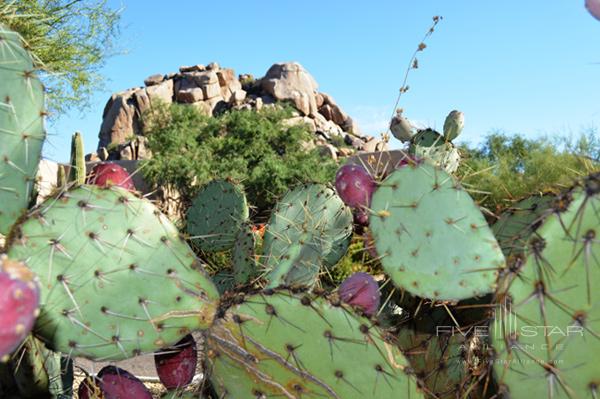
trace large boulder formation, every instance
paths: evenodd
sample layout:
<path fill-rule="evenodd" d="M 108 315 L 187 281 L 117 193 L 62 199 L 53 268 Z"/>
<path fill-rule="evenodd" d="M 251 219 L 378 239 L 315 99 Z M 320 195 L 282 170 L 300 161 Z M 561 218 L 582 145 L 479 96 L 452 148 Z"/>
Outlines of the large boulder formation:
<path fill-rule="evenodd" d="M 129 160 L 146 159 L 152 156 L 145 145 L 143 114 L 158 103 L 177 103 L 191 105 L 207 115 L 214 115 L 229 109 L 257 109 L 275 106 L 278 101 L 288 102 L 297 110 L 288 123 L 305 123 L 315 134 L 314 140 L 307 144 L 307 148 L 319 147 L 325 153 L 333 157 L 352 155 L 356 151 L 386 150 L 386 144 L 372 137 L 363 136 L 354 120 L 343 111 L 330 95 L 319 92 L 317 81 L 299 64 L 294 62 L 273 64 L 262 79 L 254 79 L 248 74 L 236 75 L 233 69 L 222 68 L 215 62 L 205 65 L 182 66 L 177 73 L 152 75 L 144 80 L 144 86 L 130 89 L 112 95 L 104 109 L 97 152 L 87 156 L 88 161 L 107 160 Z"/>

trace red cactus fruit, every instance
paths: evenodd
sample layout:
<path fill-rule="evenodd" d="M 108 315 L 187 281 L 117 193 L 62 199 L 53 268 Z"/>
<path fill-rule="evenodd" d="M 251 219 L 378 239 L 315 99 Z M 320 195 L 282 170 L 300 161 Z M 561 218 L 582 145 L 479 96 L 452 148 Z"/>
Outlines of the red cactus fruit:
<path fill-rule="evenodd" d="M 353 217 L 354 223 L 360 226 L 368 226 L 369 220 L 369 214 L 368 210 L 362 209 L 356 209 L 353 213 Z"/>
<path fill-rule="evenodd" d="M 133 398 L 140 399 L 152 399 L 152 395 L 142 382 L 133 375 L 126 371 L 115 366 L 105 366 L 98 374 L 98 378 L 100 381 L 100 387 L 105 399 L 129 399 Z"/>
<path fill-rule="evenodd" d="M 0 360 L 5 360 L 19 345 L 31 330 L 39 313 L 38 307 L 39 303 L 39 289 L 33 273 L 24 263 L 11 260 L 4 254 L 0 256 Z"/>
<path fill-rule="evenodd" d="M 112 162 L 103 162 L 105 163 L 100 163 L 94 166 L 88 179 L 88 183 L 99 186 L 118 186 L 131 191 L 135 191 L 135 187 L 131 176 L 124 168 L 117 164 Z"/>
<path fill-rule="evenodd" d="M 78 399 L 105 399 L 105 397 L 99 386 L 99 381 L 96 377 L 88 376 L 80 383 L 78 390 Z"/>
<path fill-rule="evenodd" d="M 380 304 L 380 294 L 378 285 L 372 276 L 364 272 L 357 272 L 352 275 L 343 281 L 338 290 L 339 295 L 341 300 L 346 303 L 362 310 L 366 315 L 371 316 L 377 312 Z"/>
<path fill-rule="evenodd" d="M 600 20 L 600 0 L 586 0 L 585 2 L 585 6 L 592 16 L 594 16 L 596 19 Z"/>
<path fill-rule="evenodd" d="M 169 389 L 181 388 L 191 383 L 196 370 L 197 362 L 197 356 L 196 343 L 191 335 L 187 335 L 172 347 L 156 352 L 154 357 L 156 369 L 160 380 L 165 387 Z"/>
<path fill-rule="evenodd" d="M 345 204 L 354 208 L 361 208 L 369 206 L 372 195 L 376 188 L 376 183 L 374 179 L 363 166 L 355 164 L 346 164 L 339 169 L 336 175 L 335 186 L 338 194 Z"/>

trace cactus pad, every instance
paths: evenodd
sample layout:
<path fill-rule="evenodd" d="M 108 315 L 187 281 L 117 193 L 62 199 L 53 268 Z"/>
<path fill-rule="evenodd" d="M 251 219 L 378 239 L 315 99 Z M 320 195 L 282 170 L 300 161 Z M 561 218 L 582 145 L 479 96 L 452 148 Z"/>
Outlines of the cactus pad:
<path fill-rule="evenodd" d="M 219 251 L 231 249 L 234 245 L 236 235 L 240 229 L 240 225 L 249 217 L 249 211 L 245 195 L 242 189 L 237 185 L 228 181 L 215 180 L 209 183 L 196 195 L 187 214 L 187 231 L 192 237 L 193 242 L 205 251 Z"/>
<path fill-rule="evenodd" d="M 0 234 L 6 234 L 15 221 L 26 209 L 33 189 L 45 134 L 43 119 L 45 113 L 44 106 L 44 88 L 34 72 L 33 60 L 29 53 L 24 49 L 21 37 L 16 33 L 6 29 L 0 23 L 0 190 L 0 201 L 2 205 L 0 212 Z"/>
<path fill-rule="evenodd" d="M 600 283 L 600 242 L 597 237 L 600 232 L 600 173 L 588 177 L 567 193 L 557 196 L 543 221 L 531 224 L 531 234 L 523 237 L 521 250 L 509 259 L 505 282 L 499 289 L 496 319 L 490 330 L 497 356 L 493 365 L 500 392 L 510 397 L 561 398 L 593 398 L 598 396 L 600 388 L 600 368 L 597 358 L 600 351 L 600 292 L 596 289 Z"/>
<path fill-rule="evenodd" d="M 473 336 L 469 338 L 460 333 L 452 334 L 429 334 L 407 329 L 402 329 L 398 337 L 400 347 L 414 369 L 416 377 L 423 383 L 425 392 L 429 393 L 428 397 L 440 399 L 467 398 L 479 398 L 486 397 L 478 393 L 476 379 L 479 370 L 486 370 L 486 365 L 482 359 L 472 355 L 471 349 L 473 341 L 481 338 Z"/>
<path fill-rule="evenodd" d="M 220 398 L 280 397 L 285 398 L 341 398 L 348 399 L 361 398 L 421 397 L 406 361 L 392 341 L 366 318 L 359 317 L 343 305 L 332 305 L 327 299 L 303 294 L 292 294 L 286 291 L 276 292 L 267 291 L 236 301 L 208 332 L 208 371 L 212 385 Z"/>
<path fill-rule="evenodd" d="M 264 238 L 263 253 L 266 267 L 271 273 L 267 278 L 273 286 L 293 284 L 312 285 L 319 272 L 320 265 L 333 266 L 346 252 L 352 232 L 352 213 L 332 189 L 322 184 L 310 184 L 300 186 L 289 192 L 279 201 L 272 214 Z"/>
<path fill-rule="evenodd" d="M 492 229 L 506 257 L 523 252 L 531 235 L 548 214 L 553 212 L 552 208 L 552 204 L 555 200 L 555 195 L 547 194 L 541 196 L 537 195 L 529 197 L 517 202 L 511 206 L 501 214 L 499 219 L 492 225 Z"/>
<path fill-rule="evenodd" d="M 373 196 L 370 225 L 377 252 L 381 257 L 382 265 L 396 285 L 415 295 L 436 300 L 458 300 L 493 292 L 498 269 L 504 266 L 504 257 L 481 212 L 467 192 L 448 174 L 432 165 L 426 164 L 404 166 L 394 172 L 383 181 Z"/>
<path fill-rule="evenodd" d="M 51 348 L 73 356 L 80 356 L 95 360 L 128 358 L 144 352 L 152 352 L 175 343 L 193 329 L 207 328 L 212 322 L 218 297 L 215 287 L 203 271 L 202 265 L 171 223 L 148 201 L 137 197 L 121 187 L 104 188 L 84 185 L 46 201 L 28 215 L 18 231 L 14 231 L 8 253 L 16 259 L 26 260 L 30 268 L 37 273 L 40 280 L 42 310 L 35 327 L 36 331 Z"/>
<path fill-rule="evenodd" d="M 241 227 L 236 237 L 232 255 L 233 265 L 233 276 L 236 284 L 247 284 L 252 278 L 256 276 L 258 272 L 257 259 L 255 254 L 258 236 L 252 229 L 252 223 L 246 222 Z"/>
<path fill-rule="evenodd" d="M 72 360 L 60 354 L 47 349 L 41 341 L 30 335 L 24 342 L 23 346 L 19 350 L 13 357 L 10 363 L 13 371 L 13 375 L 21 397 L 34 399 L 50 397 L 55 398 L 72 398 L 73 370 L 73 364 Z"/>

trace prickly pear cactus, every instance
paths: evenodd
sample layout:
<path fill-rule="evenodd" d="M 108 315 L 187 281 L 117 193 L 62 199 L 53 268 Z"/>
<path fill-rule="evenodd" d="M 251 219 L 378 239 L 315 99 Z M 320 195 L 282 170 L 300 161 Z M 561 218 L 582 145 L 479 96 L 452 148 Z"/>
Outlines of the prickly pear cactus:
<path fill-rule="evenodd" d="M 274 209 L 265 234 L 263 247 L 264 265 L 269 274 L 267 278 L 271 287 L 282 285 L 312 285 L 316 280 L 321 265 L 328 267 L 333 266 L 345 253 L 349 245 L 352 232 L 352 213 L 332 189 L 322 184 L 309 184 L 298 187 L 286 194 Z"/>
<path fill-rule="evenodd" d="M 205 251 L 219 251 L 233 249 L 236 235 L 240 229 L 241 224 L 249 217 L 249 211 L 245 195 L 240 186 L 228 181 L 215 180 L 207 184 L 195 197 L 188 211 L 186 219 L 188 232 L 192 237 L 193 242 Z"/>
<path fill-rule="evenodd" d="M 381 257 L 381 263 L 396 285 L 417 296 L 425 298 L 454 301 L 493 292 L 496 286 L 497 270 L 504 266 L 504 257 L 481 212 L 473 200 L 457 181 L 440 169 L 427 163 L 403 166 L 387 177 L 373 195 L 370 226 L 377 252 Z"/>
<path fill-rule="evenodd" d="M 449 141 L 445 140 L 443 136 L 431 129 L 427 129 L 418 132 L 413 138 L 409 147 L 409 153 L 414 156 L 420 159 L 424 159 L 442 168 L 449 173 L 454 173 L 458 168 L 460 164 L 460 154 L 457 148 Z"/>
<path fill-rule="evenodd" d="M 208 357 L 207 371 L 213 386 L 220 398 L 280 397 L 289 398 L 369 398 L 373 399 L 398 397 L 415 398 L 421 397 L 406 361 L 389 336 L 384 335 L 369 319 L 359 317 L 339 302 L 332 304 L 327 299 L 306 294 L 293 294 L 286 291 L 274 292 L 268 291 L 237 300 L 207 333 Z"/>
<path fill-rule="evenodd" d="M 0 234 L 7 234 L 10 228 L 27 207 L 33 190 L 45 134 L 43 119 L 45 113 L 44 102 L 44 88 L 35 73 L 32 57 L 25 49 L 20 35 L 5 28 L 0 24 L 0 171 L 0 202 L 2 206 L 0 210 Z"/>
<path fill-rule="evenodd" d="M 423 383 L 426 397 L 440 399 L 465 398 L 482 398 L 476 386 L 478 376 L 473 374 L 473 370 L 486 369 L 482 359 L 474 359 L 469 356 L 473 340 L 478 338 L 472 336 L 468 338 L 459 332 L 455 334 L 428 334 L 409 329 L 403 329 L 398 336 L 399 345 L 413 368 L 416 376 Z"/>
<path fill-rule="evenodd" d="M 40 279 L 42 311 L 34 329 L 51 348 L 73 356 L 80 356 L 92 359 L 125 359 L 144 352 L 152 352 L 175 343 L 191 330 L 207 328 L 211 323 L 215 312 L 218 295 L 213 284 L 203 272 L 202 266 L 173 225 L 148 201 L 139 198 L 120 187 L 105 188 L 84 185 L 48 200 L 28 214 L 19 228 L 12 232 L 9 253 L 14 259 L 25 260 Z"/>
<path fill-rule="evenodd" d="M 526 246 L 528 240 L 533 232 L 538 228 L 540 224 L 553 210 L 552 206 L 555 201 L 560 198 L 550 194 L 536 195 L 529 197 L 517 202 L 504 211 L 496 222 L 492 226 L 492 230 L 506 257 L 510 257 L 514 254 L 520 254 Z"/>
<path fill-rule="evenodd" d="M 447 141 L 451 141 L 458 137 L 462 131 L 464 127 L 464 114 L 457 110 L 452 110 L 447 116 L 444 123 L 443 129 L 443 133 L 444 137 Z"/>
<path fill-rule="evenodd" d="M 576 187 L 552 201 L 551 212 L 541 221 L 531 224 L 531 233 L 520 240 L 522 247 L 509 261 L 504 283 L 497 292 L 498 307 L 495 320 L 490 329 L 492 340 L 497 356 L 493 364 L 500 392 L 507 397 L 564 398 L 593 398 L 598 396 L 600 387 L 600 366 L 597 359 L 600 352 L 600 292 L 596 289 L 600 282 L 600 242 L 598 238 L 600 227 L 600 173 L 586 178 Z"/>
<path fill-rule="evenodd" d="M 19 393 L 22 398 L 36 399 L 49 397 L 61 399 L 72 398 L 73 371 L 73 364 L 71 359 L 61 355 L 46 348 L 41 341 L 30 335 L 25 341 L 24 344 L 13 356 L 10 363 L 14 379 L 18 388 Z"/>
<path fill-rule="evenodd" d="M 241 227 L 236 237 L 232 254 L 233 268 L 233 276 L 236 284 L 245 284 L 247 283 L 258 274 L 258 265 L 256 253 L 257 239 L 257 234 L 253 233 L 251 222 L 246 222 Z"/>

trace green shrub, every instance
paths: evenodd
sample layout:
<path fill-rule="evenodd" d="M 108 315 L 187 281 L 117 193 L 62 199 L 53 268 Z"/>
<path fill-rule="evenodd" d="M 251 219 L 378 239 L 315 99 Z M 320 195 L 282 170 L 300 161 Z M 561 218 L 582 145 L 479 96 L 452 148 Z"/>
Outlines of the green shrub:
<path fill-rule="evenodd" d="M 332 182 L 337 166 L 336 162 L 319 154 L 317 150 L 306 151 L 302 144 L 312 139 L 312 134 L 305 125 L 286 126 L 282 121 L 291 116 L 292 110 L 286 107 L 265 108 L 259 111 L 249 110 L 232 110 L 215 117 L 204 116 L 192 106 L 175 104 L 158 107 L 145 116 L 144 124 L 149 147 L 154 157 L 143 166 L 144 174 L 148 182 L 157 186 L 173 188 L 180 193 L 185 206 L 202 185 L 214 178 L 230 178 L 243 184 L 250 204 L 256 206 L 259 212 L 270 210 L 278 199 L 291 187 L 301 182 Z"/>
<path fill-rule="evenodd" d="M 550 138 L 528 139 L 518 135 L 509 136 L 501 133 L 489 134 L 481 146 L 474 148 L 466 146 L 461 147 L 462 163 L 457 173 L 463 180 L 465 186 L 470 190 L 473 197 L 483 206 L 495 212 L 509 205 L 513 201 L 525 196 L 571 185 L 573 180 L 598 168 L 598 158 L 600 154 L 600 143 L 595 132 L 591 131 L 587 136 L 583 135 L 577 140 L 565 138 Z"/>
<path fill-rule="evenodd" d="M 72 108 L 83 110 L 90 105 L 90 99 L 94 91 L 103 87 L 104 78 L 100 72 L 107 59 L 115 54 L 119 44 L 120 22 L 120 10 L 110 7 L 105 0 L 6 0 L 0 2 L 0 23 L 22 35 L 29 49 L 34 55 L 36 68 L 39 72 L 47 91 L 47 104 L 51 117 L 55 118 L 60 114 Z"/>

